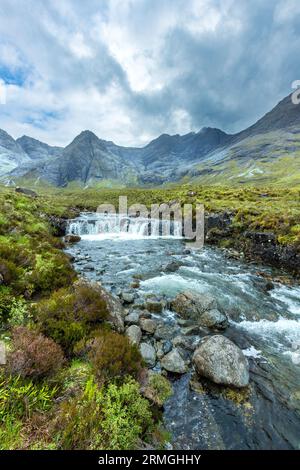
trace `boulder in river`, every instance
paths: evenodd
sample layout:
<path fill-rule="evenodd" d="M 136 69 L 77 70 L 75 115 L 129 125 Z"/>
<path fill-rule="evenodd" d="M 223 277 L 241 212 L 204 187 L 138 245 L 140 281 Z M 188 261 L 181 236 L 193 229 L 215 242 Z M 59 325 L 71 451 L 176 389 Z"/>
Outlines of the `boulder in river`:
<path fill-rule="evenodd" d="M 154 347 L 147 343 L 144 342 L 140 344 L 140 351 L 143 358 L 146 364 L 150 367 L 154 367 L 156 362 L 156 353 Z"/>
<path fill-rule="evenodd" d="M 218 310 L 216 300 L 211 296 L 207 294 L 203 294 L 187 291 L 177 295 L 170 305 L 172 309 L 185 319 L 189 319 L 194 321 L 201 326 L 210 328 L 225 329 L 228 325 L 228 321 L 227 316 Z"/>
<path fill-rule="evenodd" d="M 158 313 L 162 312 L 162 311 L 164 307 L 165 306 L 163 301 L 156 299 L 151 298 L 146 300 L 146 308 L 149 312 Z"/>
<path fill-rule="evenodd" d="M 161 266 L 163 267 L 161 268 L 163 272 L 174 272 L 178 270 L 182 264 L 182 263 L 173 260 L 173 261 L 170 262 Z"/>
<path fill-rule="evenodd" d="M 156 347 L 157 357 L 160 359 L 165 355 L 171 351 L 173 346 L 171 341 L 167 340 L 163 341 L 160 341 L 156 342 Z"/>
<path fill-rule="evenodd" d="M 86 271 L 94 271 L 95 269 L 94 265 L 92 264 L 86 264 L 85 266 L 84 264 L 83 270 Z"/>
<path fill-rule="evenodd" d="M 126 331 L 126 335 L 127 335 L 131 343 L 134 344 L 139 345 L 140 342 L 142 337 L 142 333 L 140 327 L 136 325 L 132 325 L 128 327 Z"/>
<path fill-rule="evenodd" d="M 249 365 L 247 360 L 243 353 L 232 341 L 225 337 L 220 335 L 204 337 L 199 346 L 194 353 L 193 360 L 197 373 L 201 376 L 205 377 L 215 383 L 218 384 L 233 386 L 240 388 L 247 386 L 249 382 Z"/>
<path fill-rule="evenodd" d="M 182 348 L 189 351 L 193 351 L 197 348 L 198 342 L 194 337 L 190 336 L 186 336 L 178 335 L 180 336 L 176 336 L 172 341 L 172 344 L 176 347 Z"/>
<path fill-rule="evenodd" d="M 176 333 L 178 329 L 177 327 L 172 325 L 166 324 L 159 324 L 156 329 L 154 335 L 155 339 L 160 340 L 167 340 L 175 336 Z"/>
<path fill-rule="evenodd" d="M 153 319 L 141 318 L 140 321 L 140 326 L 143 331 L 149 334 L 154 334 L 155 331 L 157 326 L 157 322 L 154 320 Z"/>
<path fill-rule="evenodd" d="M 65 243 L 71 244 L 79 242 L 81 239 L 81 237 L 76 235 L 66 235 L 64 239 Z"/>
<path fill-rule="evenodd" d="M 181 355 L 180 354 L 177 348 L 174 348 L 167 354 L 162 358 L 161 362 L 161 366 L 167 371 L 172 373 L 183 374 L 187 371 L 187 367 L 185 362 Z"/>
<path fill-rule="evenodd" d="M 129 304 L 134 302 L 135 295 L 133 293 L 129 292 L 122 292 L 121 297 L 123 301 L 125 304 Z"/>
<path fill-rule="evenodd" d="M 140 314 L 138 310 L 135 310 L 131 312 L 125 317 L 125 323 L 126 323 L 130 325 L 134 324 L 138 324 L 139 322 L 139 320 Z"/>

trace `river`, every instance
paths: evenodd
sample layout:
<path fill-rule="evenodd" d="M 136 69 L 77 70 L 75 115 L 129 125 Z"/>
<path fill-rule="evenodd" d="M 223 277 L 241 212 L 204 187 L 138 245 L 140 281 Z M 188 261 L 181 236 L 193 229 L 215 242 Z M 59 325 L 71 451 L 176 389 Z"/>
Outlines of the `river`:
<path fill-rule="evenodd" d="M 147 224 L 137 220 L 125 221 L 121 231 L 113 220 L 100 215 L 85 213 L 69 224 L 69 233 L 81 235 L 81 241 L 66 250 L 75 257 L 74 265 L 76 270 L 88 279 L 100 281 L 113 295 L 120 295 L 123 291 L 134 292 L 135 300 L 130 309 L 138 308 L 150 294 L 167 302 L 178 293 L 189 290 L 213 295 L 217 300 L 219 309 L 228 315 L 231 323 L 224 334 L 238 345 L 248 358 L 250 366 L 250 385 L 247 391 L 239 394 L 196 381 L 191 364 L 189 373 L 177 378 L 172 378 L 174 394 L 166 403 L 163 414 L 164 424 L 171 436 L 170 440 L 174 449 L 300 449 L 300 285 L 288 286 L 275 281 L 270 285 L 265 276 L 272 276 L 272 269 L 231 259 L 220 249 L 205 247 L 199 251 L 188 250 L 175 227 L 170 237 L 159 236 L 160 231 L 153 237 L 146 236 Z M 177 315 L 165 308 L 162 313 L 152 315 L 170 327 L 170 339 L 181 334 L 182 326 Z M 191 357 L 191 351 L 182 351 L 188 362 Z M 139 278 L 139 287 L 134 289 L 130 285 Z M 196 336 L 189 339 L 196 343 L 201 338 Z M 191 378 L 194 385 L 190 385 Z"/>

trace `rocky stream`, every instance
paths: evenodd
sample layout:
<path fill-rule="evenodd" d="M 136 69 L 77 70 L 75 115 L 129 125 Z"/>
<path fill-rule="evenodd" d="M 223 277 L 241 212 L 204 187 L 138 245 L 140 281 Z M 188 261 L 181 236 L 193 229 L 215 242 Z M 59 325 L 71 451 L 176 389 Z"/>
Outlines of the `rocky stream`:
<path fill-rule="evenodd" d="M 68 223 L 68 233 L 82 237 L 79 242 L 68 246 L 67 251 L 72 257 L 75 268 L 81 275 L 92 281 L 97 281 L 123 304 L 125 332 L 139 347 L 149 368 L 167 374 L 172 382 L 174 393 L 165 404 L 163 414 L 164 425 L 170 433 L 171 446 L 175 449 L 300 449 L 300 286 L 281 284 L 272 269 L 233 259 L 223 250 L 208 247 L 195 251 L 189 248 L 174 226 L 170 236 L 147 236 L 147 221 L 124 218 L 124 224 L 100 214 L 84 213 Z"/>

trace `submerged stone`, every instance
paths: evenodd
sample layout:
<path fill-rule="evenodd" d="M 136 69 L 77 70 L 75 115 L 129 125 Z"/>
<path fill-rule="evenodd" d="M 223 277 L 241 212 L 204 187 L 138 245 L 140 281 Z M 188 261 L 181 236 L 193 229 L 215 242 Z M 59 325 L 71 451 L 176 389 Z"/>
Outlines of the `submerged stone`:
<path fill-rule="evenodd" d="M 220 329 L 225 329 L 228 325 L 228 321 L 227 316 L 218 310 L 216 300 L 211 296 L 207 294 L 201 294 L 189 291 L 187 291 L 177 295 L 171 304 L 171 308 L 185 319 L 193 320 L 199 325 L 204 327 Z"/>

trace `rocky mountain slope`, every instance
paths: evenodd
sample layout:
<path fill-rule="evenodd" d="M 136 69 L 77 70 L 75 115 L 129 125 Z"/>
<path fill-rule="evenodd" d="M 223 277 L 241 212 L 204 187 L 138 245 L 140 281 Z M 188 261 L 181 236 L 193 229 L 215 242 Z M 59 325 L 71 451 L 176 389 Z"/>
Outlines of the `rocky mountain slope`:
<path fill-rule="evenodd" d="M 276 107 L 253 125 L 241 132 L 231 137 L 231 143 L 220 150 L 211 152 L 205 161 L 198 163 L 188 175 L 192 180 L 207 183 L 252 183 L 267 184 L 271 183 L 295 185 L 300 184 L 300 106 L 292 104 L 291 95 L 281 101 Z"/>
<path fill-rule="evenodd" d="M 19 166 L 23 166 L 30 162 L 30 158 L 18 143 L 8 134 L 3 130 L 0 129 L 0 176 L 8 174 L 13 170 Z"/>
<path fill-rule="evenodd" d="M 185 135 L 173 135 L 163 134 L 142 148 L 130 148 L 119 146 L 110 141 L 101 140 L 90 131 L 84 131 L 79 135 L 65 148 L 53 147 L 26 136 L 15 141 L 4 131 L 0 131 L 0 176 L 5 175 L 6 179 L 15 180 L 21 177 L 35 181 L 42 180 L 58 186 L 66 186 L 72 182 L 83 187 L 98 184 L 121 184 L 132 185 L 138 184 L 155 185 L 175 181 L 194 181 L 206 183 L 261 183 L 276 182 L 282 184 L 300 184 L 300 107 L 293 104 L 289 95 L 256 123 L 238 134 L 230 135 L 218 129 L 212 128 L 203 128 L 197 133 L 192 132 Z"/>
<path fill-rule="evenodd" d="M 46 160 L 51 157 L 58 157 L 62 155 L 63 147 L 51 146 L 33 138 L 26 136 L 24 136 L 16 140 L 16 141 L 32 160 Z"/>

